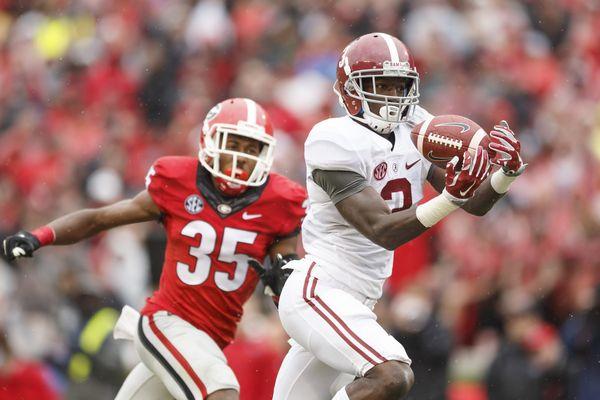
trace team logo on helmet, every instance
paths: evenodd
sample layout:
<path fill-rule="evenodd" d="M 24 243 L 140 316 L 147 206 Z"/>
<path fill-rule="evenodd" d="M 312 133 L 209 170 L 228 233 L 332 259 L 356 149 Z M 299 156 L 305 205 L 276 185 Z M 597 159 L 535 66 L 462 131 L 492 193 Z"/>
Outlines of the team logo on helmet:
<path fill-rule="evenodd" d="M 343 51 L 338 64 L 339 68 L 344 68 L 345 73 L 348 74 L 351 72 L 349 62 L 348 55 L 347 55 L 350 48 L 353 43 L 351 43 L 345 47 Z"/>
<path fill-rule="evenodd" d="M 383 161 L 374 168 L 374 170 L 373 174 L 375 179 L 378 180 L 382 180 L 386 175 L 388 166 L 386 162 L 384 161 Z"/>
<path fill-rule="evenodd" d="M 187 197 L 184 202 L 184 206 L 188 213 L 192 214 L 196 214 L 200 213 L 203 209 L 204 205 L 202 198 L 198 195 L 196 194 L 192 194 Z"/>
<path fill-rule="evenodd" d="M 213 119 L 218 115 L 221 110 L 221 103 L 219 103 L 209 110 L 209 111 L 206 116 L 205 120 L 208 121 L 212 120 Z"/>

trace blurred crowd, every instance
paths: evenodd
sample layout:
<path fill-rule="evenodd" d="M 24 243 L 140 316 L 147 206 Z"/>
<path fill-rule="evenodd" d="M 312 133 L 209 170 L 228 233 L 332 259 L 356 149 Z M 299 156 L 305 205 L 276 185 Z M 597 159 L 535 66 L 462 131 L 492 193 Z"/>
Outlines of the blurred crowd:
<path fill-rule="evenodd" d="M 534 399 L 600 399 L 600 2 L 594 0 L 135 0 L 0 0 L 0 237 L 42 225 L 56 217 L 81 208 L 102 206 L 141 191 L 146 171 L 157 157 L 176 154 L 193 156 L 197 152 L 198 126 L 213 103 L 228 97 L 245 96 L 260 102 L 273 117 L 277 141 L 275 170 L 303 183 L 303 141 L 315 121 L 343 113 L 331 89 L 340 50 L 357 35 L 380 30 L 397 36 L 411 48 L 421 75 L 421 104 L 434 114 L 463 114 L 487 129 L 506 118 L 521 140 L 529 169 L 514 184 L 508 196 L 482 219 L 458 211 L 425 236 L 397 250 L 394 273 L 376 310 L 381 323 L 407 347 L 417 379 L 410 399 L 491 400 Z M 150 223 L 116 229 L 75 246 L 41 249 L 34 258 L 11 265 L 0 259 L 0 399 L 111 399 L 137 357 L 130 344 L 112 341 L 110 331 L 123 303 L 140 308 L 160 274 L 164 236 L 159 224 Z M 288 346 L 271 302 L 258 291 L 248 304 L 237 339 L 226 352 L 242 386 L 241 400 L 269 400 L 276 371 Z"/>

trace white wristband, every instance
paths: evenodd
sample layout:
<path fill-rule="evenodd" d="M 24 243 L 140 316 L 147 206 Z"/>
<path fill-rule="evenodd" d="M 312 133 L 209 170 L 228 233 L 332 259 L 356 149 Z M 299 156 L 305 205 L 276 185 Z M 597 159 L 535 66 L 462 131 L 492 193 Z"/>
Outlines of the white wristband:
<path fill-rule="evenodd" d="M 431 227 L 457 209 L 459 206 L 453 203 L 445 196 L 441 194 L 425 203 L 416 207 L 416 216 L 420 223 L 427 228 Z"/>
<path fill-rule="evenodd" d="M 491 175 L 490 183 L 494 191 L 499 194 L 503 194 L 507 192 L 509 188 L 512 183 L 518 176 L 509 176 L 504 173 L 501 168 Z"/>

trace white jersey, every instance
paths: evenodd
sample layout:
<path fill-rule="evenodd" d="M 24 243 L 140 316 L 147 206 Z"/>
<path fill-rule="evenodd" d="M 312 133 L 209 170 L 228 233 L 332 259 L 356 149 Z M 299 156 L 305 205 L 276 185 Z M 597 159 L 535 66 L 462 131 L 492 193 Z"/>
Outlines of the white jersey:
<path fill-rule="evenodd" d="M 309 207 L 302 226 L 303 245 L 308 258 L 316 262 L 318 267 L 331 277 L 364 296 L 374 299 L 381 297 L 384 282 L 391 274 L 393 252 L 379 246 L 361 234 L 342 217 L 326 192 L 312 180 L 312 173 L 314 169 L 352 171 L 361 175 L 380 194 L 392 211 L 404 210 L 419 202 L 423 196 L 423 188 L 431 163 L 422 156 L 410 139 L 410 133 L 415 124 L 434 117 L 421 107 L 417 107 L 410 119 L 400 124 L 394 132 L 395 138 L 394 147 L 390 141 L 356 122 L 349 117 L 333 118 L 322 121 L 313 127 L 305 143 L 305 157 L 307 168 L 307 187 L 309 199 Z"/>

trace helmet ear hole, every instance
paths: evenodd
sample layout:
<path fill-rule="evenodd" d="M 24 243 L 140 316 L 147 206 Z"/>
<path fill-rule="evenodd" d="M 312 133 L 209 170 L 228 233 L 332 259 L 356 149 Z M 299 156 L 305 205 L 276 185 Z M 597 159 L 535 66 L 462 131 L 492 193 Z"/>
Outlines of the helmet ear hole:
<path fill-rule="evenodd" d="M 356 95 L 357 93 L 357 91 L 352 81 L 348 79 L 344 85 L 344 91 L 350 95 Z"/>

